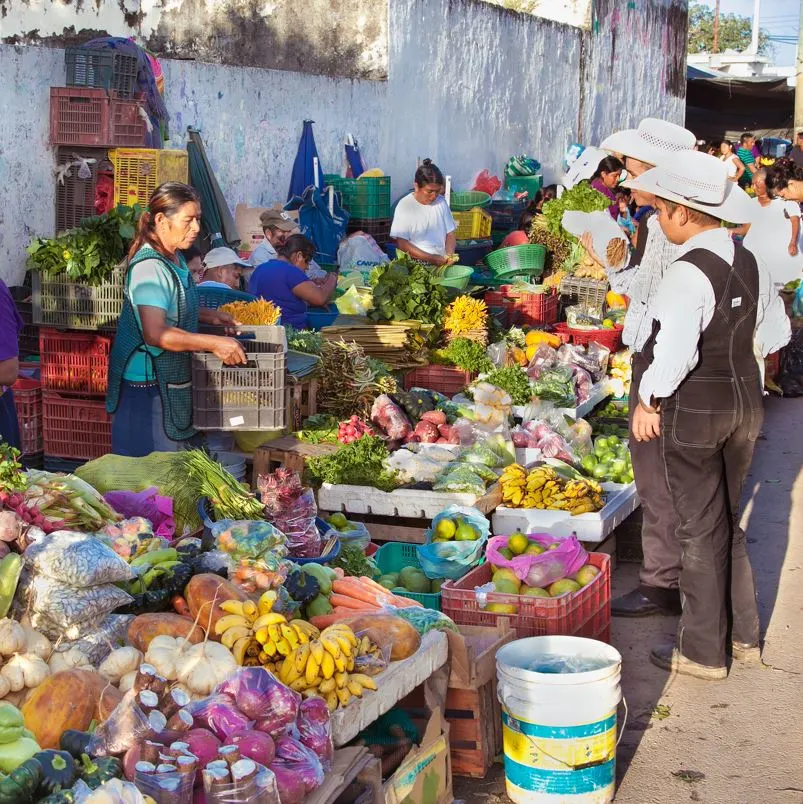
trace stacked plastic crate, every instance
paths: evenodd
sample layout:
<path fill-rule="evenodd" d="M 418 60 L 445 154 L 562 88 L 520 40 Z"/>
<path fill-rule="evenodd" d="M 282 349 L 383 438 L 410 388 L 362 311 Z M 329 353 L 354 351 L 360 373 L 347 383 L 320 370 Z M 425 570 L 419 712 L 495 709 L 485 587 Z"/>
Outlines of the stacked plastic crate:
<path fill-rule="evenodd" d="M 345 178 L 335 175 L 326 175 L 324 179 L 327 186 L 333 186 L 336 192 L 340 193 L 342 206 L 350 215 L 348 226 L 348 232 L 362 231 L 372 236 L 381 248 L 388 241 L 392 222 L 391 205 L 391 176 L 357 178 Z"/>

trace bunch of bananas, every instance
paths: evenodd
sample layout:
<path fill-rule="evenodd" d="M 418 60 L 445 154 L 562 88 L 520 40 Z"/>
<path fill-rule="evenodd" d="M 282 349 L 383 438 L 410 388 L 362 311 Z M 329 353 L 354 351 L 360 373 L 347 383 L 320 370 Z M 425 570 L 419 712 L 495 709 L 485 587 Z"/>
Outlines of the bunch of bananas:
<path fill-rule="evenodd" d="M 567 480 L 561 477 L 550 466 L 538 466 L 528 471 L 519 464 L 510 464 L 504 471 L 500 479 L 503 502 L 512 507 L 565 510 L 574 515 L 600 510 L 604 504 L 601 487 L 594 480 L 582 478 Z"/>
<path fill-rule="evenodd" d="M 464 337 L 484 343 L 488 341 L 486 332 L 488 311 L 484 301 L 468 296 L 459 296 L 446 308 L 445 313 L 443 327 L 452 337 Z"/>
<path fill-rule="evenodd" d="M 276 674 L 280 681 L 293 690 L 301 693 L 306 697 L 318 697 L 325 700 L 330 711 L 334 711 L 339 706 L 346 706 L 352 699 L 361 697 L 364 689 L 377 690 L 376 684 L 370 676 L 355 672 L 355 659 L 363 645 L 363 640 L 359 640 L 346 624 L 335 624 L 325 629 L 317 638 L 299 646 L 281 662 Z"/>
<path fill-rule="evenodd" d="M 271 611 L 276 595 L 272 592 L 265 592 L 258 602 L 229 600 L 221 603 L 220 608 L 227 613 L 215 623 L 215 632 L 223 645 L 231 650 L 238 664 L 245 666 L 267 666 L 269 662 L 280 662 L 300 645 L 308 642 L 319 635 L 319 630 L 306 621 L 300 620 L 287 621 L 283 614 Z"/>

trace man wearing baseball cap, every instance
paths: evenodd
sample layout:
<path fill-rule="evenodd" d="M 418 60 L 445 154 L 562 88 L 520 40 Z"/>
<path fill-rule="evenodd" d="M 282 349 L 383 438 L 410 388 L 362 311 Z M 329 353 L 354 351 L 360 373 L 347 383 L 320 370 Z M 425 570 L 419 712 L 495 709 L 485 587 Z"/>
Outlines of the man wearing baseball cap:
<path fill-rule="evenodd" d="M 656 442 L 677 522 L 676 535 L 681 548 L 680 589 L 682 611 L 676 643 L 655 646 L 650 660 L 663 669 L 711 680 L 727 677 L 727 652 L 735 659 L 759 658 L 759 624 L 753 575 L 737 513 L 743 484 L 763 419 L 763 399 L 758 367 L 753 351 L 754 340 L 772 345 L 784 328 L 773 307 L 764 310 L 757 259 L 740 244 L 735 243 L 721 221 L 744 223 L 752 218 L 750 198 L 728 178 L 726 165 L 714 157 L 689 150 L 625 183 L 631 190 L 654 195 L 659 224 L 667 239 L 679 247 L 678 258 L 667 268 L 651 306 L 652 330 L 642 350 L 646 363 L 630 425 L 635 443 Z M 731 621 L 731 645 L 726 645 Z"/>
<path fill-rule="evenodd" d="M 203 259 L 203 269 L 202 280 L 199 286 L 227 288 L 237 290 L 241 290 L 241 281 L 243 270 L 251 267 L 248 262 L 239 258 L 235 251 L 227 247 L 217 247 L 209 251 Z"/>
<path fill-rule="evenodd" d="M 256 267 L 278 257 L 277 249 L 284 245 L 287 239 L 297 228 L 297 222 L 286 213 L 277 209 L 268 209 L 261 214 L 260 220 L 265 238 L 252 252 L 249 262 L 252 267 Z"/>
<path fill-rule="evenodd" d="M 630 445 L 634 476 L 642 508 L 642 562 L 639 587 L 613 601 L 611 609 L 613 616 L 635 617 L 680 613 L 680 598 L 678 587 L 681 551 L 675 535 L 676 519 L 660 462 L 657 441 L 646 441 Z M 583 245 L 606 267 L 612 291 L 629 296 L 629 306 L 624 320 L 623 343 L 632 350 L 632 378 L 629 404 L 631 415 L 637 403 L 639 384 L 646 365 L 643 348 L 651 332 L 652 321 L 649 310 L 664 273 L 677 255 L 678 247 L 664 236 L 652 208 L 640 220 L 635 249 L 625 267 L 607 265 L 603 254 L 602 259 L 593 249 L 591 231 L 582 238 Z M 669 122 L 654 118 L 644 118 L 637 128 L 616 132 L 602 142 L 601 149 L 621 155 L 629 178 L 633 179 L 653 167 L 672 163 L 680 154 L 693 148 L 696 138 L 691 131 Z M 652 194 L 633 190 L 633 197 L 640 207 L 654 208 L 655 200 Z"/>

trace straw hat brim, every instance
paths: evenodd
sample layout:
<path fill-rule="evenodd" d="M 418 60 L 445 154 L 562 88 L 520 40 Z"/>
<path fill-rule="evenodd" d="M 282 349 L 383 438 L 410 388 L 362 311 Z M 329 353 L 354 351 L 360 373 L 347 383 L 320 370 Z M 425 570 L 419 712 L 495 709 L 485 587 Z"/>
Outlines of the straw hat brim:
<path fill-rule="evenodd" d="M 656 166 L 671 156 L 671 152 L 661 150 L 649 145 L 639 134 L 638 129 L 628 129 L 611 134 L 601 143 L 600 148 L 606 151 L 635 159 L 650 165 Z"/>
<path fill-rule="evenodd" d="M 748 195 L 734 182 L 728 182 L 723 201 L 717 205 L 699 202 L 692 198 L 688 198 L 662 186 L 661 181 L 660 170 L 653 169 L 642 174 L 638 177 L 624 182 L 623 186 L 630 189 L 652 194 L 658 197 L 701 212 L 730 223 L 739 224 L 752 222 L 754 214 L 754 204 Z"/>

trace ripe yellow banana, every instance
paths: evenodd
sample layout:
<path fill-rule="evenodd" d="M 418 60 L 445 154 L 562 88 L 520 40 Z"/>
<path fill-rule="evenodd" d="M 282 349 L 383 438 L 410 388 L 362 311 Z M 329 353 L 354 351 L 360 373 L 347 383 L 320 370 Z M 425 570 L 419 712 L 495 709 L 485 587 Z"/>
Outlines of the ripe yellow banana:
<path fill-rule="evenodd" d="M 260 615 L 253 624 L 255 631 L 263 627 L 274 626 L 287 621 L 284 616 L 275 612 L 269 612 Z"/>
<path fill-rule="evenodd" d="M 346 662 L 346 669 L 349 673 L 353 671 L 355 667 L 355 660 L 354 655 L 350 655 Z"/>
<path fill-rule="evenodd" d="M 347 684 L 349 679 L 348 674 L 341 672 L 336 672 L 334 677 L 336 684 L 336 689 L 341 689 L 345 688 Z"/>
<path fill-rule="evenodd" d="M 320 635 L 320 630 L 306 620 L 294 619 L 290 623 L 296 630 L 302 632 L 310 639 L 317 639 Z"/>
<path fill-rule="evenodd" d="M 283 638 L 279 625 L 280 624 L 271 624 L 267 626 L 269 637 L 272 641 L 278 644 Z"/>
<path fill-rule="evenodd" d="M 334 658 L 336 658 L 341 655 L 341 649 L 339 644 L 335 638 L 324 633 L 321 636 L 320 641 L 326 651 Z"/>
<path fill-rule="evenodd" d="M 219 604 L 221 609 L 228 614 L 233 614 L 245 616 L 244 608 L 244 604 L 242 601 L 232 600 L 226 600 Z"/>
<path fill-rule="evenodd" d="M 344 623 L 337 623 L 327 628 L 326 632 L 339 635 L 345 637 L 353 647 L 357 647 L 360 642 L 350 627 Z"/>
<path fill-rule="evenodd" d="M 349 680 L 346 687 L 351 694 L 356 697 L 362 697 L 363 689 L 361 685 L 355 681 Z"/>
<path fill-rule="evenodd" d="M 287 659 L 294 659 L 295 669 L 300 674 L 302 673 L 307 665 L 310 655 L 309 645 L 301 645 Z"/>
<path fill-rule="evenodd" d="M 255 631 L 255 637 L 260 644 L 265 645 L 269 641 L 268 632 L 266 627 L 261 627 Z"/>
<path fill-rule="evenodd" d="M 242 605 L 242 612 L 244 616 L 252 622 L 255 620 L 258 614 L 258 608 L 257 604 L 250 600 L 243 602 Z"/>
<path fill-rule="evenodd" d="M 232 653 L 238 665 L 243 665 L 246 657 L 246 651 L 251 642 L 251 636 L 249 635 L 241 638 L 232 646 Z"/>
<path fill-rule="evenodd" d="M 350 701 L 352 696 L 351 692 L 348 689 L 345 688 L 341 689 L 336 689 L 336 695 L 338 700 L 343 707 L 347 706 Z"/>
<path fill-rule="evenodd" d="M 276 649 L 278 653 L 282 656 L 287 656 L 292 653 L 292 649 L 290 644 L 286 640 L 282 638 L 276 644 Z"/>
<path fill-rule="evenodd" d="M 341 654 L 334 658 L 334 662 L 336 670 L 340 673 L 345 673 L 347 666 L 347 662 L 345 657 Z"/>
<path fill-rule="evenodd" d="M 377 690 L 377 686 L 374 680 L 370 676 L 360 673 L 349 675 L 350 680 L 359 683 L 363 688 L 371 690 Z"/>
<path fill-rule="evenodd" d="M 322 645 L 319 640 L 315 640 L 310 643 L 311 654 L 315 660 L 318 664 L 322 664 L 324 656 L 325 651 Z"/>
<path fill-rule="evenodd" d="M 280 624 L 279 628 L 282 635 L 288 642 L 294 650 L 300 644 L 295 630 L 288 625 L 284 624 Z"/>
<path fill-rule="evenodd" d="M 260 597 L 257 606 L 259 615 L 263 615 L 272 612 L 272 608 L 278 598 L 278 593 L 273 590 L 266 590 Z"/>
<path fill-rule="evenodd" d="M 292 655 L 285 658 L 280 666 L 279 675 L 279 680 L 286 685 L 289 685 L 293 681 L 300 677 L 301 673 L 296 671 L 294 656 Z"/>
<path fill-rule="evenodd" d="M 325 695 L 332 692 L 336 689 L 336 683 L 334 678 L 322 680 L 318 688 L 320 693 Z"/>
<path fill-rule="evenodd" d="M 297 692 L 301 692 L 306 689 L 311 687 L 307 683 L 305 677 L 300 677 L 295 680 L 289 684 L 285 684 L 291 689 Z"/>
<path fill-rule="evenodd" d="M 322 669 L 312 657 L 310 657 L 306 666 L 304 678 L 308 686 L 312 686 L 319 675 Z M 326 677 L 324 673 L 324 678 Z"/>
<path fill-rule="evenodd" d="M 228 614 L 225 616 L 220 618 L 215 625 L 215 635 L 221 635 L 226 631 L 231 628 L 238 625 L 248 626 L 250 629 L 251 625 L 242 614 Z"/>
<path fill-rule="evenodd" d="M 330 713 L 332 713 L 337 709 L 339 701 L 336 693 L 333 689 L 333 691 L 324 696 Z"/>
<path fill-rule="evenodd" d="M 335 669 L 335 664 L 331 654 L 325 652 L 320 666 L 322 675 L 325 679 L 329 679 L 334 675 Z"/>
<path fill-rule="evenodd" d="M 235 625 L 224 632 L 221 637 L 220 642 L 227 648 L 231 649 L 235 642 L 245 637 L 251 638 L 254 635 L 252 629 L 247 625 Z"/>

